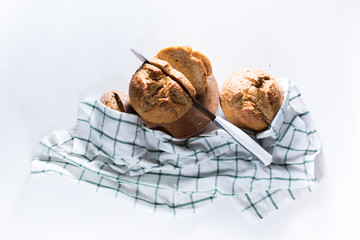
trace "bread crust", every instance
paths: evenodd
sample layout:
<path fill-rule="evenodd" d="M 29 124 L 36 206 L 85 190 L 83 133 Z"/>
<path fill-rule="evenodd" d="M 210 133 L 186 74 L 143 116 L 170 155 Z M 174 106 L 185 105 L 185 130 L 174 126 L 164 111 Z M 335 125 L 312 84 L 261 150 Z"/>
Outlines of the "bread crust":
<path fill-rule="evenodd" d="M 263 71 L 255 68 L 251 68 L 235 72 L 226 79 L 220 90 L 220 103 L 223 111 L 228 120 L 238 127 L 258 132 L 266 129 L 272 121 L 282 104 L 284 97 L 283 91 L 278 83 L 270 75 Z"/>
<path fill-rule="evenodd" d="M 188 90 L 192 97 L 196 97 L 196 91 L 192 84 L 191 83 L 183 74 L 176 70 L 171 67 L 169 63 L 160 59 L 153 58 L 155 59 L 150 59 L 149 62 L 153 65 L 159 68 L 162 72 L 166 72 L 167 76 L 168 74 L 172 80 L 181 82 Z"/>
<path fill-rule="evenodd" d="M 120 101 L 117 99 L 119 99 L 119 95 L 121 95 L 122 94 L 118 91 L 114 90 L 115 91 L 111 91 L 107 92 L 101 97 L 100 102 L 104 104 L 106 106 L 114 110 L 120 111 L 121 112 L 125 112 L 124 104 Z"/>
<path fill-rule="evenodd" d="M 203 54 L 197 51 L 193 51 L 192 54 L 194 57 L 202 61 L 203 64 L 207 72 L 207 76 L 213 75 L 212 74 L 212 67 L 210 62 L 208 58 Z"/>
<path fill-rule="evenodd" d="M 145 120 L 155 123 L 169 123 L 175 121 L 183 116 L 192 106 L 192 102 L 190 98 L 177 82 L 165 75 L 159 67 L 152 65 L 153 64 L 163 67 L 163 70 L 170 73 L 178 78 L 194 97 L 196 93 L 194 88 L 184 75 L 174 69 L 166 62 L 155 59 L 150 60 L 151 64 L 143 64 L 136 72 L 131 79 L 129 87 L 129 95 L 131 103 L 136 112 Z"/>
<path fill-rule="evenodd" d="M 191 83 L 194 87 L 198 96 L 204 93 L 206 86 L 207 77 L 212 74 L 212 70 L 210 62 L 207 57 L 197 51 L 193 51 L 191 47 L 185 46 L 176 46 L 163 49 L 157 53 L 156 58 L 166 61 L 175 69 L 182 73 Z"/>
<path fill-rule="evenodd" d="M 116 90 L 112 90 L 114 91 L 105 92 L 107 93 L 103 94 L 100 100 L 101 103 L 110 108 L 117 111 L 130 113 L 134 114 L 135 112 L 130 103 L 130 99 L 129 98 L 126 94 Z"/>

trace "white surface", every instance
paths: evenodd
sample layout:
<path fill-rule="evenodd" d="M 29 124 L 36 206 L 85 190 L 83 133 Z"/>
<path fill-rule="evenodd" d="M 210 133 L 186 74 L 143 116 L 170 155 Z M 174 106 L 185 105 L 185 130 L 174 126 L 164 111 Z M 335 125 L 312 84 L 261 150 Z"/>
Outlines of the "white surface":
<path fill-rule="evenodd" d="M 173 5 L 164 1 L 135 1 L 128 3 L 117 1 L 26 1 L 2 0 L 0 4 L 0 134 L 1 161 L 0 174 L 0 239 L 110 239 L 127 237 L 131 239 L 313 239 L 359 239 L 360 213 L 359 173 L 360 169 L 359 148 L 360 58 L 359 1 L 219 1 L 202 3 L 193 1 L 176 1 Z M 89 190 L 65 178 L 58 176 L 35 178 L 29 175 L 29 166 L 39 140 L 50 130 L 60 130 L 70 128 L 75 121 L 77 104 L 85 97 L 100 97 L 105 91 L 116 89 L 127 92 L 127 84 L 140 63 L 128 49 L 133 48 L 150 57 L 163 47 L 188 44 L 210 57 L 219 86 L 231 72 L 244 67 L 257 67 L 267 71 L 275 77 L 285 77 L 292 80 L 300 89 L 316 123 L 323 145 L 323 152 L 317 160 L 318 190 L 289 204 L 257 225 L 250 227 L 230 199 L 221 199 L 203 211 L 184 219 L 174 220 L 125 205 L 120 201 Z"/>

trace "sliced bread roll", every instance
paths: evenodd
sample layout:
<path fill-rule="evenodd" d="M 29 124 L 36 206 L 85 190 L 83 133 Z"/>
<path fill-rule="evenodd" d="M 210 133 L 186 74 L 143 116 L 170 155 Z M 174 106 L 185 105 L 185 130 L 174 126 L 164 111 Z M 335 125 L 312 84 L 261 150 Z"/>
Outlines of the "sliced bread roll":
<path fill-rule="evenodd" d="M 163 73 L 163 69 L 178 78 L 194 97 L 196 93 L 194 88 L 184 75 L 172 68 L 168 63 L 158 59 L 153 60 L 150 60 L 151 64 L 143 64 L 132 77 L 129 87 L 129 95 L 131 103 L 136 112 L 144 119 L 153 123 L 170 123 L 182 117 L 192 106 L 192 102 L 190 98 L 177 82 Z"/>
<path fill-rule="evenodd" d="M 174 47 L 169 47 L 161 50 L 156 56 L 156 58 L 167 61 L 172 67 L 182 73 L 191 83 L 194 87 L 197 95 L 203 94 L 206 88 L 207 77 L 212 74 L 212 68 L 210 62 L 207 57 L 197 51 L 193 51 L 191 47 L 185 46 L 178 46 Z"/>

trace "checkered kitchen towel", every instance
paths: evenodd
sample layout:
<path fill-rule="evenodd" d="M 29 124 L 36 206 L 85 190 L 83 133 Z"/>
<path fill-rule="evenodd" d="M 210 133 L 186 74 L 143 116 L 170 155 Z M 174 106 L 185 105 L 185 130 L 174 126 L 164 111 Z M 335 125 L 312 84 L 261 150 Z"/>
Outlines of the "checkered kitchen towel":
<path fill-rule="evenodd" d="M 97 100 L 85 99 L 79 106 L 77 123 L 74 131 L 55 131 L 50 133 L 41 140 L 39 153 L 33 158 L 32 174 L 55 173 L 69 177 L 81 183 L 88 183 L 98 191 L 110 192 L 117 196 L 126 196 L 137 205 L 149 207 L 156 211 L 164 210 L 174 215 L 189 210 L 194 212 L 201 207 L 210 203 L 220 197 L 232 197 L 241 208 L 242 214 L 253 224 L 277 209 L 286 202 L 311 191 L 314 181 L 314 158 L 320 150 L 320 143 L 310 115 L 297 88 L 289 81 L 283 79 L 279 81 L 285 91 L 285 99 L 283 105 L 271 125 L 269 129 L 254 136 L 264 148 L 274 156 L 273 164 L 265 166 L 240 146 L 223 130 L 217 130 L 188 139 L 176 139 L 160 131 L 147 129 L 138 116 L 111 110 Z"/>

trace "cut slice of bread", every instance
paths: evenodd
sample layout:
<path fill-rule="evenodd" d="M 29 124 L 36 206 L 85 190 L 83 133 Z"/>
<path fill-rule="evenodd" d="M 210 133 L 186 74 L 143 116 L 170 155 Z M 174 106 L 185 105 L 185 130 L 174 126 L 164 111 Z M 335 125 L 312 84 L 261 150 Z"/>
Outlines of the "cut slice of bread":
<path fill-rule="evenodd" d="M 203 64 L 207 72 L 207 76 L 210 76 L 212 73 L 212 68 L 211 64 L 209 60 L 206 56 L 201 53 L 197 51 L 193 51 L 192 54 L 194 57 L 202 61 Z"/>

